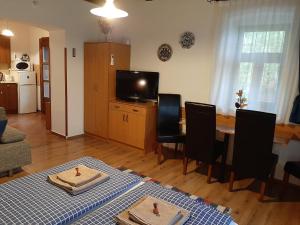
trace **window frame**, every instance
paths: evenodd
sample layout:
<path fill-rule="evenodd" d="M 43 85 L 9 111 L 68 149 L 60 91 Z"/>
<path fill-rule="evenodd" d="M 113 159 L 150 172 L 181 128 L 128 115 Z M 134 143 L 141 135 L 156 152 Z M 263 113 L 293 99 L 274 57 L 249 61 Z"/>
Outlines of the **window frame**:
<path fill-rule="evenodd" d="M 258 27 L 252 26 L 239 26 L 238 30 L 238 38 L 237 36 L 238 44 L 238 49 L 239 49 L 238 53 L 237 64 L 235 69 L 235 73 L 237 76 L 235 87 L 240 88 L 238 83 L 240 74 L 240 63 L 253 63 L 253 68 L 251 82 L 249 89 L 249 92 L 252 99 L 257 99 L 256 103 L 260 105 L 267 105 L 267 109 L 274 108 L 270 111 L 275 111 L 276 101 L 281 80 L 283 75 L 282 72 L 282 64 L 285 57 L 290 33 L 289 30 L 290 29 L 289 25 L 262 25 Z M 244 36 L 246 32 L 271 32 L 273 31 L 284 31 L 285 35 L 281 53 L 269 53 L 265 52 L 259 53 L 242 53 L 243 47 Z M 276 93 L 274 97 L 273 96 L 273 101 L 259 101 L 259 92 L 254 92 L 253 90 L 257 83 L 260 83 L 263 77 L 264 63 L 275 63 L 279 64 L 278 81 Z"/>

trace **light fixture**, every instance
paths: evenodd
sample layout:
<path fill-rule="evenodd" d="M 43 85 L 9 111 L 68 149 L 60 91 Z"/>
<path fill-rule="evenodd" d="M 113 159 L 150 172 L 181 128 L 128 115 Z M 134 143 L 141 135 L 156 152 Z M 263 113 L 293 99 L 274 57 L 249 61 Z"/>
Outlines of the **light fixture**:
<path fill-rule="evenodd" d="M 14 34 L 11 30 L 7 29 L 3 29 L 1 32 L 1 33 L 3 36 L 12 37 L 14 36 Z"/>
<path fill-rule="evenodd" d="M 104 6 L 102 7 L 95 8 L 90 11 L 93 14 L 97 16 L 108 18 L 110 19 L 117 18 L 127 17 L 128 15 L 129 14 L 125 11 L 118 9 L 114 4 L 114 0 L 106 0 L 106 2 Z"/>
<path fill-rule="evenodd" d="M 14 33 L 9 29 L 8 28 L 8 24 L 6 20 L 5 23 L 4 27 L 1 31 L 1 35 L 5 36 L 10 37 L 14 36 Z"/>

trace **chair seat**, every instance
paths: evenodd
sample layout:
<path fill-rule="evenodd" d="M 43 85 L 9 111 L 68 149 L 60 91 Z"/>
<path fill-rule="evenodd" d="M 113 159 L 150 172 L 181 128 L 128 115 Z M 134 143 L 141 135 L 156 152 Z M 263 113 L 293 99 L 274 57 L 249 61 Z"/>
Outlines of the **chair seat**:
<path fill-rule="evenodd" d="M 298 178 L 300 178 L 300 161 L 298 162 L 294 161 L 294 162 L 291 161 L 286 163 L 284 168 L 285 172 L 286 172 Z"/>
<path fill-rule="evenodd" d="M 160 143 L 184 143 L 185 141 L 185 135 L 179 130 L 162 130 L 158 131 L 157 141 Z"/>

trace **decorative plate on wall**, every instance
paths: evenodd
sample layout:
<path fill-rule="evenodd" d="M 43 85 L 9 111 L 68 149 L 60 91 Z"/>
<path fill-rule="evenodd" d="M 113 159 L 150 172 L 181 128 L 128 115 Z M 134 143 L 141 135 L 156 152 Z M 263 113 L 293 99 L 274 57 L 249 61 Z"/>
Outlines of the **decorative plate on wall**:
<path fill-rule="evenodd" d="M 165 62 L 169 60 L 172 56 L 173 52 L 171 46 L 168 44 L 163 44 L 159 47 L 158 52 L 158 57 L 161 61 Z"/>
<path fill-rule="evenodd" d="M 180 45 L 181 43 L 182 48 L 190 49 L 195 43 L 195 35 L 191 32 L 184 32 L 181 36 L 180 41 Z"/>

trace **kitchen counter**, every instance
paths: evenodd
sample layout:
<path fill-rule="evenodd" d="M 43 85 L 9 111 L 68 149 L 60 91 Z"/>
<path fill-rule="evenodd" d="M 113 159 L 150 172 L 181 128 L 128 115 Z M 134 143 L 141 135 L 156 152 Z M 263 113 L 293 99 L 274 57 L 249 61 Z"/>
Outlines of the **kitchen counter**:
<path fill-rule="evenodd" d="M 0 83 L 5 84 L 16 84 L 18 82 L 12 81 L 0 81 Z"/>

